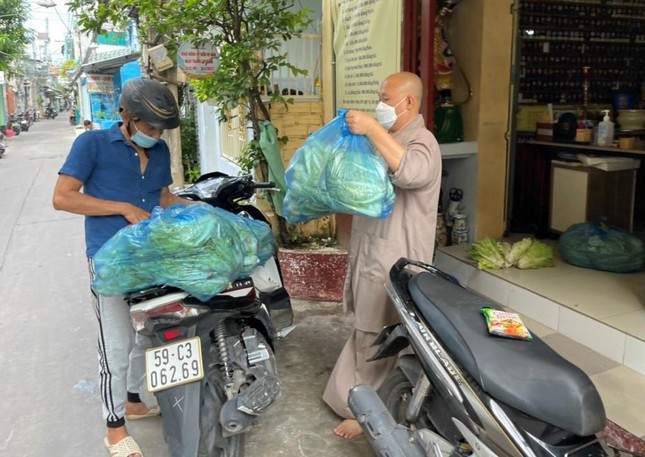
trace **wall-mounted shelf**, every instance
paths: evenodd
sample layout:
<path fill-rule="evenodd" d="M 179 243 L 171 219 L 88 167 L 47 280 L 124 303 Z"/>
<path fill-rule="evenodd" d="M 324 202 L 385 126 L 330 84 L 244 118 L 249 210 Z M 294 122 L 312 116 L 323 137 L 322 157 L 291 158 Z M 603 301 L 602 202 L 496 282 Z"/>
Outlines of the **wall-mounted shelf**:
<path fill-rule="evenodd" d="M 458 143 L 448 143 L 440 144 L 441 154 L 443 159 L 450 159 L 465 158 L 473 156 L 477 154 L 478 150 L 478 142 L 460 142 Z"/>

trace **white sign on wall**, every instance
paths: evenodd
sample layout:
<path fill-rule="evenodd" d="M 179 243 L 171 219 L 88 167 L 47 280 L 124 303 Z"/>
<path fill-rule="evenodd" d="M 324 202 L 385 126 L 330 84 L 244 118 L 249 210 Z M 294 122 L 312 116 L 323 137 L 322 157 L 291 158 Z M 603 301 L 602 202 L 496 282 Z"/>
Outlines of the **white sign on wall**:
<path fill-rule="evenodd" d="M 217 50 L 213 45 L 207 44 L 197 47 L 191 43 L 185 42 L 180 45 L 177 54 L 177 64 L 182 71 L 190 77 L 196 78 L 205 77 L 216 72 L 219 66 L 219 54 Z"/>
<path fill-rule="evenodd" d="M 113 75 L 99 74 L 87 74 L 87 89 L 89 93 L 110 93 L 114 92 Z"/>

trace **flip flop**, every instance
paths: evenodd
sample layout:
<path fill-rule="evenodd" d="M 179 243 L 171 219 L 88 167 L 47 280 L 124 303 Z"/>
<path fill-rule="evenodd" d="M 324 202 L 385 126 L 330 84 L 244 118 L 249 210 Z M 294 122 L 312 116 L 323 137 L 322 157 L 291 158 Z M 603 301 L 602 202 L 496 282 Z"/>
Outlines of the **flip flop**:
<path fill-rule="evenodd" d="M 126 414 L 125 417 L 128 420 L 132 421 L 144 419 L 152 417 L 160 416 L 161 414 L 160 408 L 157 406 L 158 407 L 151 408 L 144 414 Z"/>
<path fill-rule="evenodd" d="M 144 456 L 140 448 L 134 439 L 130 435 L 117 443 L 113 445 L 110 445 L 106 436 L 104 439 L 104 443 L 109 453 L 110 457 L 128 457 L 134 454 L 138 454 L 142 457 Z"/>

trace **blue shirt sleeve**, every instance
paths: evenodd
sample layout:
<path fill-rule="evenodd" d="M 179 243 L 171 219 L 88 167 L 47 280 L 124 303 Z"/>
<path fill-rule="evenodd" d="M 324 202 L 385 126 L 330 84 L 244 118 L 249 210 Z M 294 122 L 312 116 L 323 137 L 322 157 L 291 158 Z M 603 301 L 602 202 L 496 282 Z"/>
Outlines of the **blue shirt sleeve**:
<path fill-rule="evenodd" d="M 163 155 L 164 159 L 164 163 L 163 167 L 164 173 L 162 184 L 163 183 L 164 187 L 168 187 L 172 184 L 173 180 L 171 172 L 171 160 L 170 156 L 171 156 L 169 148 L 166 142 L 161 139 L 158 144 L 163 145 L 164 153 Z"/>
<path fill-rule="evenodd" d="M 81 134 L 74 142 L 66 160 L 58 174 L 64 174 L 69 175 L 85 183 L 91 175 L 97 163 L 97 147 L 95 135 Z"/>

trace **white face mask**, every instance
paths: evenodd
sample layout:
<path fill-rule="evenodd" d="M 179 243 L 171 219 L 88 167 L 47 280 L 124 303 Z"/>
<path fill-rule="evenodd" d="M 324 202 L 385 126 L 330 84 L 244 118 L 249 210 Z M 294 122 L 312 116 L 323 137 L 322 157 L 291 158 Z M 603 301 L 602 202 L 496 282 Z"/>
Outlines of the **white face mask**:
<path fill-rule="evenodd" d="M 395 109 L 399 104 L 405 100 L 405 97 L 395 105 L 391 106 L 382 101 L 379 102 L 375 110 L 376 117 L 379 123 L 387 130 L 391 129 L 398 117 Z"/>

